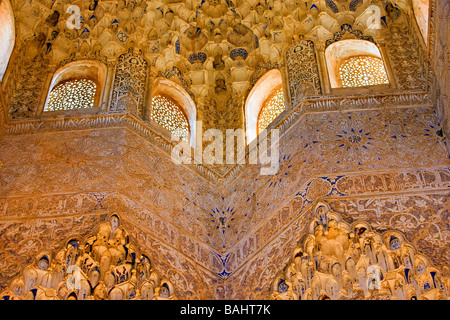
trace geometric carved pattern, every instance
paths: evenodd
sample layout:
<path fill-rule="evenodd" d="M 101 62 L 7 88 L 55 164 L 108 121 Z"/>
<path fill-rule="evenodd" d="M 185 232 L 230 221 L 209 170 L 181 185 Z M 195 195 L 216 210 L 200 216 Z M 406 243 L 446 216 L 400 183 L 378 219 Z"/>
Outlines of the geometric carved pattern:
<path fill-rule="evenodd" d="M 356 221 L 351 225 L 343 221 L 340 215 L 329 210 L 328 204 L 318 203 L 315 209 L 315 217 L 309 228 L 309 233 L 303 241 L 301 245 L 294 250 L 292 261 L 281 275 L 277 276 L 273 284 L 271 299 L 294 300 L 359 300 L 363 299 L 392 300 L 435 300 L 448 298 L 450 279 L 442 276 L 438 270 L 431 266 L 427 257 L 417 252 L 413 245 L 407 241 L 401 232 L 390 230 L 380 233 L 373 231 L 368 223 Z"/>
<path fill-rule="evenodd" d="M 353 87 L 375 85 L 388 83 L 387 77 L 382 60 L 371 56 L 355 56 L 347 59 L 339 66 L 339 74 L 343 87 Z"/>
<path fill-rule="evenodd" d="M 316 59 L 314 46 L 314 42 L 310 40 L 300 40 L 292 46 L 289 49 L 286 54 L 286 60 L 288 81 L 291 100 L 291 106 L 297 106 L 303 97 L 319 95 L 321 94 L 320 82 L 317 62 Z"/>
<path fill-rule="evenodd" d="M 168 130 L 173 134 L 183 140 L 188 141 L 190 136 L 189 131 L 189 124 L 187 118 L 180 108 L 174 100 L 168 97 L 160 95 L 156 95 L 158 96 L 153 97 L 151 107 L 151 114 L 150 112 L 151 119 Z"/>
<path fill-rule="evenodd" d="M 110 217 L 109 223 L 103 223 L 98 227 L 97 234 L 88 237 L 83 241 L 76 239 L 69 240 L 64 248 L 53 255 L 49 252 L 42 252 L 36 256 L 35 263 L 26 267 L 20 276 L 13 279 L 10 283 L 9 288 L 0 293 L 0 299 L 7 300 L 148 300 L 177 300 L 173 286 L 168 280 L 161 279 L 152 267 L 151 262 L 146 255 L 138 253 L 134 245 L 130 243 L 127 232 L 119 226 L 119 217 L 115 214 Z"/>
<path fill-rule="evenodd" d="M 147 75 L 147 61 L 143 58 L 141 50 L 137 53 L 133 52 L 133 49 L 129 49 L 129 51 L 119 56 L 117 65 L 111 102 L 110 111 L 117 112 L 127 111 L 142 117 Z"/>
<path fill-rule="evenodd" d="M 96 83 L 88 79 L 79 79 L 67 81 L 55 87 L 49 95 L 48 102 L 43 111 L 52 111 L 67 110 L 88 108 L 92 108 L 94 105 L 94 100 L 96 89 Z"/>
<path fill-rule="evenodd" d="M 285 104 L 283 88 L 281 87 L 274 91 L 265 102 L 259 113 L 257 127 L 259 133 L 266 128 L 275 118 L 285 110 Z"/>

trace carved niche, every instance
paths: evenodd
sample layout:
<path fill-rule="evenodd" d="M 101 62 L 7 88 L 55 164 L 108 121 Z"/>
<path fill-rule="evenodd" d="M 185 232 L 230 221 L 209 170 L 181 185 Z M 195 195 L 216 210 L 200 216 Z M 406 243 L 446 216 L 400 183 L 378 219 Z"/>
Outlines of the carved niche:
<path fill-rule="evenodd" d="M 289 91 L 291 103 L 291 106 L 296 107 L 303 97 L 321 95 L 320 81 L 317 62 L 315 54 L 314 42 L 310 40 L 300 40 L 289 48 L 286 54 L 286 63 L 289 87 Z"/>
<path fill-rule="evenodd" d="M 7 300 L 177 300 L 173 285 L 167 279 L 161 279 L 154 269 L 148 256 L 139 253 L 134 245 L 130 243 L 127 231 L 120 227 L 120 221 L 118 216 L 114 214 L 110 217 L 109 222 L 100 224 L 97 233 L 87 238 L 83 241 L 76 239 L 71 240 L 66 243 L 65 247 L 54 254 L 50 252 L 42 252 L 36 256 L 34 263 L 24 268 L 22 274 L 12 279 L 7 289 L 0 293 L 0 299 Z"/>
<path fill-rule="evenodd" d="M 340 215 L 329 210 L 328 204 L 320 203 L 315 208 L 315 218 L 309 228 L 309 232 L 300 245 L 293 252 L 292 260 L 280 275 L 274 280 L 270 298 L 281 300 L 358 300 L 368 299 L 407 300 L 427 300 L 448 299 L 448 294 L 450 279 L 442 275 L 440 271 L 432 266 L 428 258 L 418 252 L 412 244 L 406 240 L 401 232 L 393 230 L 388 230 L 381 233 L 372 230 L 369 224 L 362 222 L 355 222 L 351 225 L 343 221 Z"/>
<path fill-rule="evenodd" d="M 147 73 L 147 63 L 142 54 L 141 50 L 134 51 L 131 47 L 128 52 L 119 56 L 116 71 L 110 108 L 110 111 L 115 112 L 120 112 L 127 111 L 138 116 L 142 117 L 143 111 Z"/>

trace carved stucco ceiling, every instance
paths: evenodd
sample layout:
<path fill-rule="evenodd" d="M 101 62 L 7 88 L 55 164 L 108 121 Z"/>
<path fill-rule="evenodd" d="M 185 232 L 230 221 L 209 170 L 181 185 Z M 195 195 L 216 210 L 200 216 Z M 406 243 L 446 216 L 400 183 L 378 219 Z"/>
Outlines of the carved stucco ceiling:
<path fill-rule="evenodd" d="M 129 47 L 140 48 L 151 65 L 160 69 L 176 66 L 184 72 L 200 67 L 192 62 L 192 54 L 202 52 L 206 55 L 207 59 L 201 68 L 209 69 L 216 55 L 222 55 L 227 69 L 240 63 L 254 69 L 263 61 L 279 61 L 285 48 L 299 35 L 315 38 L 327 38 L 337 31 L 343 23 L 355 23 L 354 28 L 367 29 L 366 6 L 359 0 L 334 2 L 330 0 L 325 2 L 289 0 L 283 1 L 202 0 L 182 1 L 173 0 L 159 1 L 126 0 L 82 1 L 60 0 L 56 1 L 44 0 L 12 0 L 15 13 L 18 46 L 34 37 L 35 41 L 27 45 L 37 46 L 35 53 L 30 50 L 29 54 L 43 54 L 55 64 L 78 55 L 86 55 L 90 52 L 98 52 L 112 60 Z M 76 9 L 73 5 L 79 8 L 81 17 L 80 24 L 74 28 Z M 405 6 L 405 1 L 396 1 L 399 6 Z M 243 50 L 231 53 L 236 47 Z M 379 0 L 379 5 L 383 8 L 383 3 Z"/>

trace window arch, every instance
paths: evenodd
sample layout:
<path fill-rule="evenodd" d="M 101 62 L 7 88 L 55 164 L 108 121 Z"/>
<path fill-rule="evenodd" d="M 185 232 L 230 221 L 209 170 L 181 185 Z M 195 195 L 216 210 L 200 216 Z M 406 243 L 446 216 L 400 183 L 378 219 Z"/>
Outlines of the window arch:
<path fill-rule="evenodd" d="M 196 122 L 196 109 L 195 104 L 191 96 L 179 85 L 165 78 L 160 78 L 155 81 L 153 85 L 152 96 L 149 114 L 149 118 L 156 123 L 182 139 L 190 143 L 191 147 L 195 145 Z"/>
<path fill-rule="evenodd" d="M 94 81 L 85 78 L 69 80 L 59 84 L 50 92 L 47 103 L 43 111 L 57 111 L 79 109 L 90 108 L 94 108 L 95 92 L 96 94 L 97 85 Z"/>
<path fill-rule="evenodd" d="M 280 114 L 284 111 L 285 107 L 284 93 L 281 85 L 274 89 L 271 95 L 267 98 L 262 107 L 260 111 L 258 116 L 257 127 L 257 132 L 258 134 L 263 130 Z"/>
<path fill-rule="evenodd" d="M 372 42 L 364 40 L 349 39 L 335 42 L 328 46 L 325 52 L 326 60 L 330 82 L 332 88 L 349 87 L 356 87 L 377 85 L 389 83 L 387 72 L 380 52 L 377 46 Z"/>
<path fill-rule="evenodd" d="M 356 56 L 350 57 L 341 62 L 339 66 L 339 78 L 343 87 L 355 87 L 382 84 L 388 83 L 387 75 L 384 68 L 383 62 L 380 58 L 366 55 L 362 55 L 360 56 Z"/>
<path fill-rule="evenodd" d="M 280 71 L 276 69 L 272 69 L 264 74 L 255 84 L 247 97 L 245 105 L 246 131 L 247 144 L 253 141 L 259 133 L 259 131 L 267 127 L 285 108 L 284 93 L 282 83 L 282 77 Z"/>
<path fill-rule="evenodd" d="M 57 70 L 53 76 L 43 110 L 45 112 L 90 109 L 99 108 L 103 92 L 106 73 L 106 67 L 102 62 L 87 60 L 71 62 Z"/>
<path fill-rule="evenodd" d="M 15 37 L 14 16 L 13 12 L 12 7 L 9 0 L 0 1 L 0 81 L 2 81 L 7 68 L 14 45 L 15 41 Z"/>
<path fill-rule="evenodd" d="M 188 120 L 186 116 L 179 105 L 171 98 L 164 95 L 158 94 L 152 98 L 151 119 L 160 125 L 167 129 L 172 133 L 177 136 L 181 139 L 189 142 L 190 130 Z"/>

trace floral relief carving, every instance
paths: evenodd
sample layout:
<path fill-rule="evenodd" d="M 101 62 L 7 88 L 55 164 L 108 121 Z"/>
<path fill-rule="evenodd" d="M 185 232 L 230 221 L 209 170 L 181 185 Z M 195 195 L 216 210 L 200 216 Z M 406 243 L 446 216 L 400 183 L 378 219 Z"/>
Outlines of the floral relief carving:
<path fill-rule="evenodd" d="M 314 42 L 310 40 L 300 40 L 289 48 L 286 54 L 286 64 L 288 77 L 291 105 L 294 107 L 305 97 L 321 95 L 320 81 L 317 62 L 315 54 Z"/>
<path fill-rule="evenodd" d="M 111 101 L 110 111 L 116 112 L 127 111 L 131 113 L 142 117 L 144 110 L 144 102 L 147 73 L 147 63 L 143 57 L 141 51 L 135 52 L 131 49 L 127 52 L 119 56 L 116 71 Z"/>
<path fill-rule="evenodd" d="M 27 54 L 27 50 L 32 50 L 30 49 L 41 44 L 37 38 L 29 40 L 29 43 L 24 43 L 17 56 L 13 65 L 6 88 L 2 91 L 5 92 L 9 107 L 9 119 L 30 118 L 35 116 L 39 105 L 40 96 L 44 88 L 44 81 L 42 81 L 42 76 L 48 73 L 49 59 L 41 54 L 36 54 L 35 58 L 30 58 Z"/>
<path fill-rule="evenodd" d="M 392 27 L 387 35 L 386 48 L 393 67 L 393 71 L 396 76 L 397 84 L 401 90 L 426 90 L 426 73 L 425 64 L 421 53 L 421 49 L 416 35 L 411 31 L 409 27 L 406 28 Z"/>

